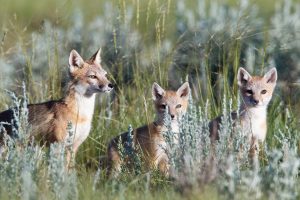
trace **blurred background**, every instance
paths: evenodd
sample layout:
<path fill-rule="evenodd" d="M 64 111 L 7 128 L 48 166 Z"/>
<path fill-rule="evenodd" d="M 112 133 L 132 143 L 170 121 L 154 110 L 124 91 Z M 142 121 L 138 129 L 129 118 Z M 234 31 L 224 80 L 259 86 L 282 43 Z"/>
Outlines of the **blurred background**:
<path fill-rule="evenodd" d="M 236 73 L 239 66 L 245 67 L 249 72 L 262 75 L 271 67 L 276 67 L 279 74 L 278 85 L 269 109 L 270 126 L 267 140 L 272 143 L 272 131 L 289 121 L 299 125 L 300 104 L 300 0 L 242 0 L 238 1 L 204 0 L 168 0 L 164 1 L 152 0 L 100 0 L 96 1 L 76 0 L 53 0 L 49 1 L 23 0 L 0 0 L 0 109 L 3 110 L 11 106 L 11 102 L 5 90 L 10 90 L 20 94 L 22 82 L 26 83 L 29 102 L 34 103 L 62 97 L 65 85 L 68 80 L 67 71 L 69 53 L 74 48 L 86 59 L 102 47 L 102 64 L 109 73 L 111 79 L 117 86 L 112 95 L 103 95 L 98 99 L 92 133 L 79 152 L 78 162 L 97 165 L 98 159 L 105 152 L 107 141 L 116 135 L 127 130 L 129 123 L 136 127 L 152 121 L 154 117 L 151 96 L 151 87 L 154 80 L 166 88 L 176 88 L 187 79 L 191 85 L 194 102 L 200 106 L 210 103 L 210 118 L 214 117 L 221 113 L 223 97 L 232 98 L 236 109 L 238 96 L 236 81 Z"/>

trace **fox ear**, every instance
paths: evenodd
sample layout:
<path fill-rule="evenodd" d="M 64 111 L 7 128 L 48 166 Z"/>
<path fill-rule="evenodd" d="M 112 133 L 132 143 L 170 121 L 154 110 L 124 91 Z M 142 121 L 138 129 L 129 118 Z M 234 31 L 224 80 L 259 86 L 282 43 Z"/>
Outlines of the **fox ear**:
<path fill-rule="evenodd" d="M 100 57 L 101 53 L 101 48 L 90 58 L 90 62 L 91 61 L 95 64 L 96 64 L 100 65 L 101 61 L 101 55 Z"/>
<path fill-rule="evenodd" d="M 83 59 L 82 58 L 76 50 L 72 50 L 69 57 L 69 69 L 71 73 L 75 72 L 77 69 L 82 67 L 84 63 Z"/>
<path fill-rule="evenodd" d="M 178 92 L 176 92 L 178 96 L 180 96 L 182 98 L 188 98 L 189 96 L 190 89 L 189 84 L 190 83 L 186 82 L 176 91 Z"/>
<path fill-rule="evenodd" d="M 276 83 L 277 79 L 277 71 L 275 67 L 271 69 L 264 75 L 264 77 L 267 81 L 267 83 L 274 83 L 272 84 Z"/>
<path fill-rule="evenodd" d="M 165 93 L 165 90 L 159 86 L 156 82 L 154 82 L 152 88 L 152 99 L 155 101 L 161 99 Z"/>
<path fill-rule="evenodd" d="M 238 86 L 243 86 L 250 80 L 251 80 L 252 77 L 244 68 L 240 67 L 238 71 L 237 79 L 238 81 Z"/>

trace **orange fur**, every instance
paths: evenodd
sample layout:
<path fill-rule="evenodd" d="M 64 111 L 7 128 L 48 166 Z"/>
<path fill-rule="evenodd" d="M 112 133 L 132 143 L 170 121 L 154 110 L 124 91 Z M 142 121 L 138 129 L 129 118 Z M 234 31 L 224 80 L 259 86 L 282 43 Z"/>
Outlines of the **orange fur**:
<path fill-rule="evenodd" d="M 240 68 L 238 72 L 238 84 L 242 99 L 241 107 L 238 113 L 234 112 L 232 114 L 232 118 L 236 124 L 237 117 L 241 120 L 238 122 L 241 126 L 243 134 L 248 136 L 248 140 L 250 144 L 249 156 L 253 158 L 254 155 L 257 154 L 258 146 L 258 142 L 262 142 L 265 140 L 267 131 L 267 107 L 272 97 L 274 89 L 276 85 L 277 77 L 277 73 L 276 68 L 273 68 L 263 76 L 251 76 L 244 68 Z M 210 129 L 210 136 L 212 140 L 218 139 L 218 129 L 220 128 L 221 118 L 222 117 L 218 117 L 211 121 L 209 125 Z"/>
<path fill-rule="evenodd" d="M 168 108 L 168 113 L 171 117 L 174 125 L 174 132 L 178 131 L 178 121 L 182 115 L 186 112 L 188 104 L 189 87 L 188 83 L 183 84 L 177 91 L 166 91 L 161 88 L 157 83 L 153 83 L 152 94 L 157 115 L 156 121 L 147 125 L 138 128 L 133 130 L 133 144 L 135 147 L 135 149 L 141 149 L 138 155 L 142 155 L 142 160 L 145 166 L 142 166 L 148 170 L 158 168 L 163 174 L 168 175 L 169 171 L 169 167 L 168 158 L 166 152 L 166 143 L 164 138 L 162 132 L 167 129 L 164 125 L 165 110 Z M 121 162 L 121 156 L 118 148 L 119 140 L 123 144 L 127 143 L 128 135 L 128 131 L 118 136 L 111 140 L 108 146 L 108 151 L 107 155 L 108 159 L 108 176 L 117 176 L 120 170 L 122 164 L 128 164 Z"/>
<path fill-rule="evenodd" d="M 95 53 L 89 60 L 84 61 L 78 53 L 74 50 L 72 50 L 69 59 L 69 65 L 70 79 L 66 93 L 66 94 L 62 99 L 50 101 L 42 103 L 28 105 L 28 109 L 29 113 L 28 117 L 28 121 L 30 125 L 30 132 L 37 142 L 48 145 L 54 142 L 64 142 L 69 136 L 67 130 L 68 123 L 71 122 L 73 127 L 72 130 L 74 132 L 73 145 L 73 151 L 76 153 L 80 145 L 88 136 L 91 127 L 91 123 L 93 115 L 95 98 L 95 94 L 101 92 L 108 92 L 113 89 L 111 84 L 106 77 L 106 73 L 100 64 L 100 50 Z M 13 119 L 13 110 L 9 109 L 0 113 L 0 122 L 4 122 L 11 123 Z M 13 123 L 9 125 L 3 125 L 7 133 L 11 135 Z"/>

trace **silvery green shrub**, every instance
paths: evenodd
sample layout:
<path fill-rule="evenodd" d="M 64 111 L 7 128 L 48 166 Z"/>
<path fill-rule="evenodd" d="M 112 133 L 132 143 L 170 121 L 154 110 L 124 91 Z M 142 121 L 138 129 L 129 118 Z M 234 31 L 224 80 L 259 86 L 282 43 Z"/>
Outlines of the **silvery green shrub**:
<path fill-rule="evenodd" d="M 297 151 L 298 140 L 289 138 L 283 134 L 274 133 L 280 141 L 280 146 L 276 149 L 270 149 L 267 144 L 261 144 L 261 154 L 250 161 L 248 155 L 250 146 L 247 141 L 247 137 L 242 133 L 238 124 L 233 125 L 233 120 L 229 117 L 229 113 L 233 110 L 231 101 L 224 97 L 222 105 L 223 109 L 223 117 L 221 126 L 219 132 L 219 140 L 214 143 L 214 150 L 212 150 L 209 135 L 208 126 L 207 109 L 199 108 L 190 103 L 189 110 L 180 123 L 180 131 L 177 135 L 170 130 L 164 133 L 168 146 L 167 151 L 170 161 L 170 166 L 171 170 L 170 174 L 176 185 L 188 189 L 201 187 L 204 184 L 211 183 L 218 188 L 219 193 L 222 198 L 230 199 L 239 198 L 247 199 L 251 196 L 254 199 L 259 199 L 266 196 L 270 199 L 297 199 L 299 196 L 298 192 L 299 182 L 298 178 L 299 168 L 299 155 Z M 299 132 L 295 131 L 293 137 L 299 136 Z M 170 119 L 166 119 L 166 125 L 170 124 Z"/>
<path fill-rule="evenodd" d="M 45 152 L 46 150 L 34 141 L 30 136 L 30 126 L 28 123 L 28 115 L 26 89 L 23 83 L 23 95 L 21 99 L 16 96 L 13 92 L 8 92 L 13 101 L 14 120 L 12 121 L 13 127 L 13 132 L 12 136 L 5 135 L 3 144 L 0 148 L 0 194 L 6 194 L 8 198 L 35 199 L 39 198 L 39 191 L 42 184 L 47 184 L 47 187 L 51 188 L 54 197 L 60 199 L 74 199 L 78 198 L 77 189 L 77 183 L 75 170 L 66 170 L 65 153 L 66 146 L 70 143 L 55 143 L 50 145 L 49 154 Z M 52 196 L 50 193 L 45 196 Z M 48 170 L 45 175 L 44 170 Z"/>

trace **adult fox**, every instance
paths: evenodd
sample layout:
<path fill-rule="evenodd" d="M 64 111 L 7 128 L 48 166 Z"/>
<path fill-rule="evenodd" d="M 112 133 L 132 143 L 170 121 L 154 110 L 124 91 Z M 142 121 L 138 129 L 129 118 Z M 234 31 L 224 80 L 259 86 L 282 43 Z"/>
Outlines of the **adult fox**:
<path fill-rule="evenodd" d="M 67 126 L 70 121 L 72 123 L 74 136 L 72 148 L 75 155 L 78 149 L 78 148 L 88 136 L 91 128 L 91 124 L 94 110 L 95 100 L 96 93 L 110 92 L 114 87 L 106 77 L 107 72 L 101 67 L 100 49 L 88 60 L 84 61 L 80 55 L 74 50 L 71 51 L 69 58 L 69 70 L 70 78 L 65 95 L 62 99 L 50 101 L 42 103 L 28 105 L 28 122 L 30 126 L 30 136 L 33 136 L 37 142 L 41 142 L 43 144 L 48 144 L 56 142 L 61 142 L 67 139 L 68 135 L 67 131 Z M 10 136 L 15 122 L 13 108 L 0 113 L 0 122 L 4 128 L 0 133 L 0 141 L 4 131 Z M 70 153 L 67 159 L 70 160 Z"/>

